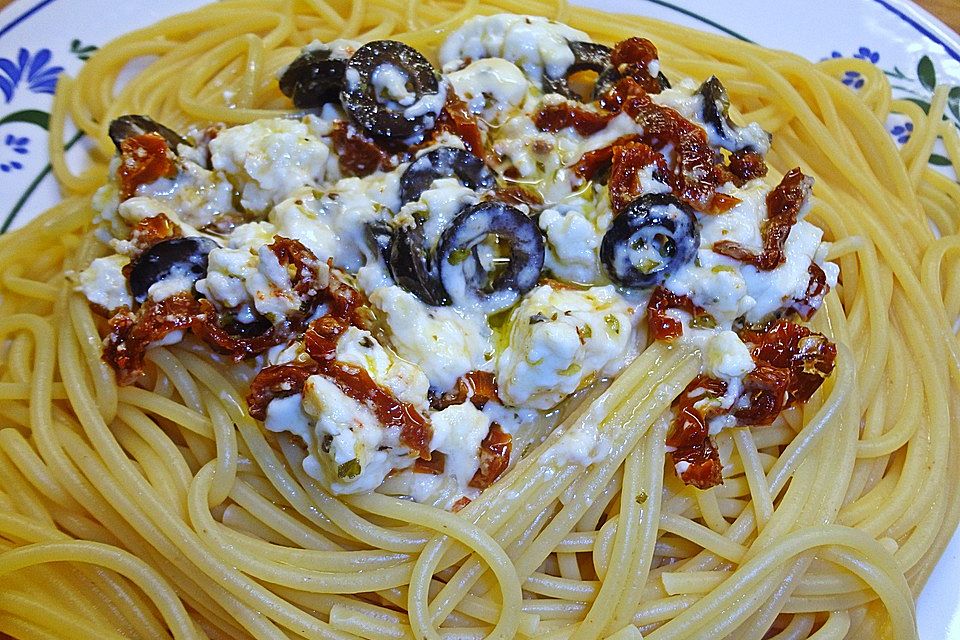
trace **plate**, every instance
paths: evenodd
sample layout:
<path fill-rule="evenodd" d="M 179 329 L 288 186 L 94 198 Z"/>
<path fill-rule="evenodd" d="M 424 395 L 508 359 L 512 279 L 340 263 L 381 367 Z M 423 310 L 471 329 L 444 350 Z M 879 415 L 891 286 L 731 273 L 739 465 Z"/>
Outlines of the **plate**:
<path fill-rule="evenodd" d="M 710 0 L 682 0 L 673 3 L 662 0 L 629 0 L 620 9 L 799 53 L 812 60 L 844 56 L 865 59 L 885 70 L 895 95 L 927 106 L 935 83 L 954 86 L 947 117 L 960 127 L 960 36 L 914 4 L 901 0 L 778 0 L 775 12 L 767 0 L 739 0 L 735 3 Z M 17 0 L 0 12 L 0 232 L 20 227 L 60 198 L 48 164 L 46 126 L 53 93 L 59 73 L 75 74 L 96 47 L 129 30 L 145 26 L 161 18 L 203 4 L 203 0 L 100 0 L 92 12 L 90 0 Z M 956 533 L 918 601 L 918 621 L 921 640 L 960 640 L 960 595 L 955 577 L 960 573 L 960 532 Z M 900 144 L 911 136 L 910 126 L 903 117 L 891 116 L 886 128 Z M 845 71 L 840 79 L 855 92 L 864 82 L 856 71 Z M 942 149 L 934 149 L 930 164 L 948 171 Z M 575 4 L 609 9 L 609 0 L 574 0 Z M 74 145 L 75 161 L 80 161 L 82 144 Z"/>

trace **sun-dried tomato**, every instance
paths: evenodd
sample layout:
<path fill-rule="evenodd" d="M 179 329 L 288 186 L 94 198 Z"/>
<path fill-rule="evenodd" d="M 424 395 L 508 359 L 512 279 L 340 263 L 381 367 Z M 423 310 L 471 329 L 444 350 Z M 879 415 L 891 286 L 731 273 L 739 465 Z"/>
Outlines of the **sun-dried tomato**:
<path fill-rule="evenodd" d="M 670 455 L 674 465 L 682 462 L 690 465 L 679 475 L 683 482 L 703 489 L 722 484 L 721 466 L 717 449 L 709 434 L 709 420 L 723 413 L 718 401 L 727 391 L 727 385 L 725 381 L 702 375 L 692 381 L 673 403 L 678 413 L 672 424 L 672 429 L 666 441 L 667 445 L 674 448 Z"/>
<path fill-rule="evenodd" d="M 277 235 L 268 247 L 277 258 L 279 263 L 288 270 L 294 291 L 302 301 L 300 312 L 309 315 L 320 304 L 322 295 L 326 293 L 331 280 L 328 267 L 318 260 L 312 251 L 299 241 Z"/>
<path fill-rule="evenodd" d="M 122 141 L 120 147 L 121 151 L 120 162 L 117 172 L 120 188 L 120 200 L 122 201 L 134 195 L 140 185 L 152 183 L 160 178 L 174 178 L 177 172 L 177 168 L 173 154 L 170 150 L 165 139 L 158 133 L 147 133 L 129 137 Z"/>
<path fill-rule="evenodd" d="M 788 303 L 787 308 L 794 311 L 804 320 L 809 320 L 822 305 L 824 298 L 830 290 L 825 273 L 821 267 L 812 261 L 807 271 L 810 277 L 802 297 L 793 299 Z"/>
<path fill-rule="evenodd" d="M 312 363 L 286 363 L 266 367 L 259 371 L 251 383 L 249 392 L 246 399 L 251 417 L 263 421 L 266 417 L 267 407 L 272 400 L 302 393 L 305 382 L 312 375 L 317 374 L 317 366 Z"/>
<path fill-rule="evenodd" d="M 337 318 L 331 314 L 326 314 L 311 323 L 304 335 L 304 345 L 307 352 L 313 359 L 319 362 L 335 359 L 336 345 L 341 335 L 351 326 L 349 322 L 341 318 Z"/>
<path fill-rule="evenodd" d="M 543 106 L 533 118 L 538 130 L 555 133 L 572 126 L 581 136 L 588 136 L 603 130 L 615 114 L 593 111 L 569 102 L 565 102 L 560 104 Z"/>
<path fill-rule="evenodd" d="M 730 155 L 728 162 L 727 169 L 735 179 L 734 182 L 736 186 L 740 187 L 747 182 L 754 179 L 763 177 L 767 174 L 768 168 L 762 155 L 753 151 L 739 150 Z"/>
<path fill-rule="evenodd" d="M 158 301 L 148 298 L 135 315 L 126 307 L 121 308 L 109 321 L 110 330 L 104 342 L 102 359 L 113 367 L 117 375 L 118 385 L 130 385 L 139 378 L 143 371 L 145 353 L 151 344 L 159 341 L 175 332 L 188 329 L 198 312 L 198 304 L 191 294 L 182 292 Z"/>
<path fill-rule="evenodd" d="M 524 187 L 520 185 L 512 185 L 508 186 L 497 186 L 494 191 L 494 199 L 498 201 L 513 205 L 523 205 L 534 206 L 543 204 L 543 199 L 541 195 L 532 189 Z"/>
<path fill-rule="evenodd" d="M 611 53 L 610 62 L 621 76 L 631 78 L 648 93 L 659 93 L 662 89 L 659 79 L 648 71 L 652 63 L 658 61 L 659 55 L 655 45 L 647 39 L 638 37 L 631 37 L 616 44 Z"/>
<path fill-rule="evenodd" d="M 640 171 L 647 166 L 656 165 L 655 173 L 664 176 L 669 175 L 669 169 L 663 156 L 648 145 L 640 142 L 629 142 L 625 144 L 612 147 L 611 170 L 608 186 L 611 207 L 614 215 L 618 214 L 637 197 L 642 193 L 642 186 L 640 180 Z"/>
<path fill-rule="evenodd" d="M 671 453 L 671 457 L 675 465 L 686 462 L 689 466 L 679 474 L 682 481 L 686 484 L 694 486 L 699 489 L 704 490 L 723 484 L 722 467 L 718 451 L 712 439 L 708 437 L 700 443 L 686 447 L 679 448 Z"/>
<path fill-rule="evenodd" d="M 482 133 L 475 115 L 471 113 L 465 102 L 457 96 L 454 91 L 448 91 L 445 104 L 433 129 L 431 140 L 435 140 L 440 133 L 447 132 L 454 134 L 462 140 L 466 149 L 481 159 L 485 158 L 485 152 Z"/>
<path fill-rule="evenodd" d="M 683 447 L 698 443 L 709 435 L 708 420 L 722 412 L 716 402 L 710 402 L 724 395 L 727 391 L 727 385 L 725 381 L 701 375 L 691 381 L 673 403 L 677 410 L 677 418 L 674 419 L 671 432 L 666 441 L 670 447 Z"/>
<path fill-rule="evenodd" d="M 393 395 L 376 384 L 365 369 L 334 361 L 319 364 L 320 374 L 330 379 L 344 394 L 361 403 L 371 407 L 381 424 L 388 428 L 400 427 L 400 441 L 425 460 L 431 460 L 430 445 L 432 429 L 427 421 L 413 405 L 397 400 Z"/>
<path fill-rule="evenodd" d="M 441 410 L 450 406 L 462 404 L 469 399 L 478 409 L 482 409 L 488 401 L 499 401 L 497 386 L 494 374 L 486 371 L 472 371 L 465 374 L 458 379 L 453 389 L 432 399 L 432 407 L 436 410 Z"/>
<path fill-rule="evenodd" d="M 419 458 L 414 462 L 413 469 L 414 473 L 434 475 L 443 475 L 445 468 L 445 455 L 441 452 L 436 451 L 432 452 L 430 461 Z"/>
<path fill-rule="evenodd" d="M 338 157 L 338 163 L 343 174 L 349 176 L 365 177 L 379 170 L 388 171 L 394 166 L 391 160 L 391 154 L 373 139 L 358 129 L 351 123 L 336 121 L 333 126 L 330 136 L 336 153 Z"/>
<path fill-rule="evenodd" d="M 451 510 L 454 514 L 458 512 L 467 506 L 472 502 L 471 499 L 465 496 L 462 496 L 452 505 Z"/>
<path fill-rule="evenodd" d="M 655 340 L 670 341 L 682 335 L 682 323 L 678 320 L 669 316 L 666 312 L 670 309 L 678 309 L 686 312 L 695 318 L 712 319 L 704 309 L 694 304 L 689 297 L 675 294 L 665 287 L 659 285 L 652 294 L 647 307 L 647 318 L 649 334 Z"/>
<path fill-rule="evenodd" d="M 143 252 L 160 242 L 182 236 L 181 228 L 163 212 L 153 216 L 142 219 L 132 228 L 129 239 L 139 252 Z"/>
<path fill-rule="evenodd" d="M 232 333 L 221 323 L 218 312 L 209 300 L 203 298 L 199 303 L 199 311 L 191 325 L 193 333 L 216 352 L 237 361 L 263 353 L 270 348 L 286 341 L 297 332 L 298 326 L 294 321 L 285 320 L 273 325 L 260 335 L 243 335 Z"/>
<path fill-rule="evenodd" d="M 765 361 L 755 359 L 755 368 L 743 378 L 743 392 L 736 405 L 747 405 L 735 411 L 737 423 L 743 426 L 760 426 L 772 424 L 786 406 L 788 397 L 788 390 L 791 383 L 791 373 L 789 369 L 776 367 Z"/>
<path fill-rule="evenodd" d="M 804 326 L 785 320 L 780 320 L 764 330 L 745 330 L 740 333 L 741 339 L 751 347 L 751 352 L 755 362 L 763 362 L 790 372 L 790 379 L 786 391 L 787 395 L 786 406 L 804 403 L 812 396 L 834 369 L 837 355 L 837 348 L 827 337 Z"/>
<path fill-rule="evenodd" d="M 502 430 L 499 424 L 492 423 L 490 429 L 480 445 L 479 453 L 480 459 L 480 466 L 469 483 L 470 487 L 483 490 L 493 484 L 508 467 L 512 443 L 512 436 Z"/>
<path fill-rule="evenodd" d="M 769 271 L 783 264 L 786 260 L 784 247 L 791 229 L 796 222 L 799 211 L 812 191 L 813 179 L 804 175 L 799 168 L 794 168 L 785 175 L 779 185 L 770 192 L 766 199 L 768 214 L 761 231 L 762 251 L 757 253 L 733 241 L 725 240 L 715 243 L 713 247 L 714 252 L 751 264 L 760 270 Z"/>

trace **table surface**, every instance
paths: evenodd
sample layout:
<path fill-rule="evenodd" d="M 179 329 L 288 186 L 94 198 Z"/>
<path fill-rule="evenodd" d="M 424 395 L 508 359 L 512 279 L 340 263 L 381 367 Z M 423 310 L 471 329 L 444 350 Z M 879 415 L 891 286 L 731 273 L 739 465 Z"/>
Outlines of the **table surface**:
<path fill-rule="evenodd" d="M 960 0 L 913 0 L 918 4 L 939 18 L 955 31 L 960 33 Z M 13 0 L 0 0 L 0 9 L 11 3 Z"/>

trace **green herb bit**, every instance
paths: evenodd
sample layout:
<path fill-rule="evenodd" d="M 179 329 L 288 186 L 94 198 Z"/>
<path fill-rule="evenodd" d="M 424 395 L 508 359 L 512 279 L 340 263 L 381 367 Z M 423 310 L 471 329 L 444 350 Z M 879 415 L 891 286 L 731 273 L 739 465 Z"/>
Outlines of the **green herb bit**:
<path fill-rule="evenodd" d="M 618 318 L 613 314 L 606 314 L 604 318 L 605 323 L 611 332 L 615 334 L 619 335 L 621 331 L 621 324 Z"/>
<path fill-rule="evenodd" d="M 361 467 L 358 459 L 354 458 L 338 466 L 337 474 L 340 479 L 351 479 L 360 475 L 361 471 Z"/>
<path fill-rule="evenodd" d="M 643 505 L 647 501 L 648 497 L 647 493 L 641 490 L 640 494 L 637 495 L 635 499 L 638 504 Z"/>
<path fill-rule="evenodd" d="M 458 265 L 462 263 L 469 257 L 470 253 L 470 248 L 459 248 L 450 253 L 448 260 L 449 264 L 454 265 Z"/>

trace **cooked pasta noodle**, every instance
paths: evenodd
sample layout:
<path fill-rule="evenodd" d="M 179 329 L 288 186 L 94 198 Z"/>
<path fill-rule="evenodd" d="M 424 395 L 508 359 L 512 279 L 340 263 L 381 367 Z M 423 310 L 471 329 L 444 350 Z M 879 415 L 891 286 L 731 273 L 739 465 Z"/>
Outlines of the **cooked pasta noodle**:
<path fill-rule="evenodd" d="M 61 78 L 50 123 L 50 156 L 66 197 L 27 227 L 0 238 L 0 400 L 0 631 L 19 638 L 537 638 L 541 640 L 608 638 L 916 638 L 914 601 L 960 520 L 960 363 L 956 333 L 960 302 L 960 185 L 929 168 L 927 158 L 939 138 L 960 173 L 959 131 L 940 117 L 948 97 L 942 87 L 934 93 L 929 116 L 911 103 L 893 100 L 882 72 L 866 62 L 829 60 L 815 65 L 795 56 L 639 17 L 617 16 L 545 1 L 225 0 L 121 37 L 96 52 L 75 79 Z M 811 325 L 840 345 L 837 370 L 808 404 L 788 411 L 772 426 L 725 430 L 716 437 L 726 465 L 725 484 L 703 491 L 681 484 L 664 461 L 670 404 L 699 371 L 700 355 L 691 348 L 653 343 L 603 392 L 584 399 L 549 438 L 458 514 L 378 493 L 334 497 L 302 470 L 303 451 L 283 435 L 268 433 L 246 411 L 248 365 L 225 365 L 193 341 L 150 350 L 145 383 L 120 389 L 99 354 L 104 326 L 67 279 L 102 251 L 90 235 L 92 192 L 105 178 L 112 147 L 105 125 L 124 113 L 147 113 L 175 129 L 216 122 L 243 123 L 290 109 L 276 87 L 276 74 L 311 40 L 396 38 L 427 52 L 471 14 L 502 12 L 546 14 L 608 42 L 639 34 L 656 42 L 667 72 L 695 78 L 720 75 L 742 117 L 774 133 L 768 163 L 781 173 L 796 165 L 817 179 L 811 220 L 824 229 L 842 278 Z M 549 447 L 577 424 L 596 424 L 613 445 L 609 455 L 586 468 L 550 463 Z M 75 175 L 64 161 L 65 128 L 72 120 L 94 144 L 91 169 Z M 883 127 L 890 110 L 909 116 L 915 131 L 900 150 Z M 857 96 L 833 78 L 850 67 L 867 82 Z"/>

